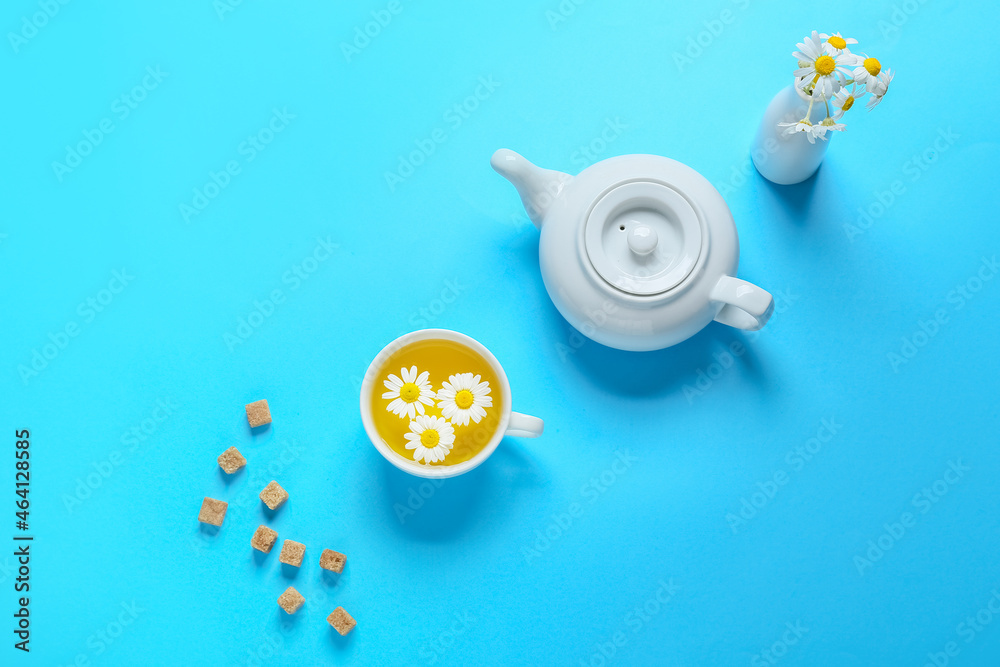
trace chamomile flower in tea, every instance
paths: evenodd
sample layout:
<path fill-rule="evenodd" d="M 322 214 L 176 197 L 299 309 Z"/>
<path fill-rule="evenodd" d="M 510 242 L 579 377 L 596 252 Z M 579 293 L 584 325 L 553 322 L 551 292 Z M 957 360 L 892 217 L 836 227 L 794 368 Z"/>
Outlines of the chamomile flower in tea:
<path fill-rule="evenodd" d="M 424 461 L 428 463 L 443 461 L 452 448 L 455 440 L 454 428 L 445 418 L 423 415 L 410 422 L 410 432 L 405 434 L 404 438 L 408 441 L 405 447 L 409 450 L 413 450 L 413 457 L 415 461 Z"/>
<path fill-rule="evenodd" d="M 392 400 L 385 408 L 400 417 L 407 417 L 412 420 L 417 414 L 424 415 L 426 406 L 433 406 L 434 393 L 428 380 L 429 373 L 425 371 L 419 374 L 416 366 L 412 366 L 408 369 L 403 367 L 400 372 L 402 379 L 394 374 L 389 374 L 388 378 L 382 382 L 388 390 L 381 395 L 383 399 Z"/>
<path fill-rule="evenodd" d="M 470 373 L 462 373 L 455 375 L 451 375 L 448 381 L 443 382 L 442 387 L 437 394 L 438 402 L 437 407 L 441 409 L 444 417 L 459 425 L 467 425 L 470 420 L 478 424 L 482 418 L 486 416 L 486 409 L 494 404 L 490 395 L 491 389 L 488 381 L 481 381 L 481 376 Z"/>
<path fill-rule="evenodd" d="M 393 352 L 378 369 L 377 376 L 388 390 L 384 393 L 373 390 L 369 398 L 373 423 L 382 441 L 394 452 L 407 459 L 434 466 L 451 466 L 471 460 L 491 442 L 500 428 L 505 405 L 499 377 L 487 359 L 466 345 L 451 340 L 425 339 L 407 345 Z M 431 382 L 432 378 L 448 378 L 439 388 Z"/>

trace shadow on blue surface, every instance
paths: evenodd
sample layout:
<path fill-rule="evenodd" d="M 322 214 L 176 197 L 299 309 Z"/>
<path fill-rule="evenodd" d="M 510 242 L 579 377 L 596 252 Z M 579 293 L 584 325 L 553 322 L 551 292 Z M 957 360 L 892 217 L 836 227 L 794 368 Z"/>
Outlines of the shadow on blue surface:
<path fill-rule="evenodd" d="M 776 202 L 776 208 L 783 213 L 785 217 L 800 225 L 806 225 L 814 221 L 810 214 L 811 204 L 816 193 L 817 183 L 823 170 L 822 164 L 813 175 L 801 183 L 790 185 L 778 185 L 768 180 L 755 171 L 756 187 L 767 191 Z"/>
<path fill-rule="evenodd" d="M 340 574 L 324 569 L 322 570 L 321 579 L 322 583 L 325 587 L 330 589 L 337 588 L 340 584 L 341 579 L 346 573 L 346 564 L 345 566 L 345 572 Z"/>
<path fill-rule="evenodd" d="M 254 563 L 258 567 L 263 565 L 267 559 L 270 554 L 262 552 L 256 549 L 250 549 L 253 553 L 253 557 Z"/>
<path fill-rule="evenodd" d="M 661 395 L 683 391 L 684 385 L 694 383 L 701 372 L 717 362 L 720 355 L 729 354 L 734 371 L 755 383 L 762 384 L 766 376 L 753 348 L 742 331 L 714 323 L 711 324 L 688 340 L 666 349 L 648 352 L 629 352 L 607 347 L 590 340 L 571 356 L 581 371 L 596 383 L 616 394 L 636 397 Z M 743 352 L 737 356 L 727 353 L 733 343 L 741 344 Z"/>
<path fill-rule="evenodd" d="M 251 445 L 258 445 L 267 440 L 273 437 L 273 433 L 272 422 L 255 428 L 250 427 L 248 423 L 245 425 L 252 439 Z"/>
<path fill-rule="evenodd" d="M 232 474 L 228 474 L 221 467 L 217 467 L 218 474 L 224 485 L 228 487 L 236 480 L 242 478 L 245 467 L 238 470 Z"/>
<path fill-rule="evenodd" d="M 332 651 L 337 652 L 346 648 L 351 639 L 352 635 L 359 630 L 356 628 L 353 630 L 346 636 L 341 636 L 331 625 L 329 628 L 330 640 L 329 644 Z"/>
<path fill-rule="evenodd" d="M 220 527 L 215 526 L 199 522 L 199 531 L 203 539 L 208 538 L 213 538 L 217 536 L 220 531 Z"/>
<path fill-rule="evenodd" d="M 481 508 L 516 493 L 519 486 L 542 486 L 545 482 L 536 474 L 533 462 L 516 438 L 504 438 L 487 462 L 466 474 L 442 480 L 423 479 L 402 472 L 383 459 L 381 463 L 386 497 L 385 507 L 393 515 L 390 521 L 403 537 L 424 542 L 448 542 L 462 538 L 482 525 L 488 513 Z"/>
<path fill-rule="evenodd" d="M 275 610 L 275 619 L 278 631 L 287 637 L 291 631 L 299 621 L 299 618 L 304 615 L 299 613 L 289 614 L 279 607 Z"/>
<path fill-rule="evenodd" d="M 490 466 L 481 466 L 463 475 L 443 480 L 432 480 L 415 477 L 396 469 L 388 461 L 383 461 L 383 472 L 386 490 L 389 496 L 389 507 L 393 508 L 395 521 L 401 533 L 411 538 L 423 541 L 451 541 L 470 528 L 470 524 L 481 516 L 477 510 L 486 495 L 490 495 L 491 479 Z M 435 495 L 449 498 L 448 502 L 429 502 Z"/>

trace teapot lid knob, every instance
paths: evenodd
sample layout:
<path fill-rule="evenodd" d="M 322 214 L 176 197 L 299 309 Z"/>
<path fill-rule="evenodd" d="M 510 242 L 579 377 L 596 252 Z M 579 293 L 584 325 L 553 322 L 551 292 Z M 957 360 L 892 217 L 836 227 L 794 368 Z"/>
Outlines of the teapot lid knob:
<path fill-rule="evenodd" d="M 631 251 L 638 255 L 643 256 L 647 255 L 653 251 L 657 246 L 658 238 L 656 231 L 651 227 L 643 225 L 637 225 L 628 232 L 627 242 Z"/>
<path fill-rule="evenodd" d="M 653 296 L 669 291 L 684 282 L 692 272 L 702 253 L 704 240 L 699 214 L 685 196 L 670 186 L 654 181 L 626 181 L 605 192 L 593 205 L 584 225 L 584 240 L 585 250 L 593 268 L 607 283 L 623 292 L 638 296 Z"/>

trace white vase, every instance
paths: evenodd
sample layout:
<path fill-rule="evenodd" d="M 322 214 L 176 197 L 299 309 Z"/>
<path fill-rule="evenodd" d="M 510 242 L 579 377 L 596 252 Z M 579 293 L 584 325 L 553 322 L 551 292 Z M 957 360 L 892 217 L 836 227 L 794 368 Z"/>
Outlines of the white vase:
<path fill-rule="evenodd" d="M 751 156 L 754 164 L 759 173 L 773 183 L 784 185 L 800 183 L 813 175 L 821 163 L 829 144 L 829 139 L 816 138 L 815 143 L 810 143 L 805 133 L 785 134 L 784 129 L 777 126 L 781 122 L 795 122 L 805 117 L 809 104 L 809 98 L 792 84 L 775 96 L 767 107 L 752 145 Z M 826 106 L 821 102 L 814 105 L 809 121 L 817 124 L 826 117 Z"/>

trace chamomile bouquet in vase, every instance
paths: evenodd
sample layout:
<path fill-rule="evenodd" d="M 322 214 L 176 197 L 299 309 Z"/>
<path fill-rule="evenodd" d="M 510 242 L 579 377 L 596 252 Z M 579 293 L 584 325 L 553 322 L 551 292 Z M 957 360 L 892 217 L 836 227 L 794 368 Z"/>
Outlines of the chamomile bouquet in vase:
<path fill-rule="evenodd" d="M 843 132 L 846 127 L 842 121 L 846 113 L 862 104 L 870 111 L 880 104 L 895 74 L 890 69 L 884 68 L 879 60 L 866 54 L 852 51 L 858 43 L 856 39 L 844 37 L 839 33 L 829 34 L 813 31 L 792 54 L 797 61 L 793 83 L 776 95 L 767 107 L 753 143 L 751 155 L 757 170 L 767 179 L 777 184 L 795 184 L 807 179 L 819 168 L 834 132 Z"/>

